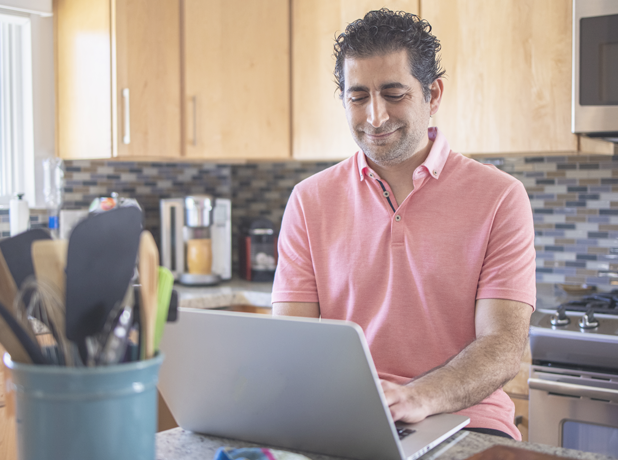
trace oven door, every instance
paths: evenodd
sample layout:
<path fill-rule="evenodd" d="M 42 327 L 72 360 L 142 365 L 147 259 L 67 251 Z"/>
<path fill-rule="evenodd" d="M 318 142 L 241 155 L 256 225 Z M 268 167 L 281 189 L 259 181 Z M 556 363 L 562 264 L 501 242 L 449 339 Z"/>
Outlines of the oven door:
<path fill-rule="evenodd" d="M 612 456 L 618 456 L 618 375 L 557 369 L 543 366 L 532 366 L 529 382 L 529 440 L 533 442 L 597 453 Z"/>

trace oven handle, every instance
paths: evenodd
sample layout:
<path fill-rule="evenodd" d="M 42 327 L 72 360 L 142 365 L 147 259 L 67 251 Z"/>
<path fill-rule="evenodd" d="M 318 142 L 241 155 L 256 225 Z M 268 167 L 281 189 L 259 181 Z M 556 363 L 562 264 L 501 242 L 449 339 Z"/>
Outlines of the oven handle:
<path fill-rule="evenodd" d="M 600 388 L 574 384 L 551 381 L 544 380 L 533 378 L 529 378 L 528 383 L 530 388 L 545 391 L 556 393 L 560 393 L 565 395 L 598 399 L 607 400 L 614 402 L 618 402 L 618 390 Z"/>

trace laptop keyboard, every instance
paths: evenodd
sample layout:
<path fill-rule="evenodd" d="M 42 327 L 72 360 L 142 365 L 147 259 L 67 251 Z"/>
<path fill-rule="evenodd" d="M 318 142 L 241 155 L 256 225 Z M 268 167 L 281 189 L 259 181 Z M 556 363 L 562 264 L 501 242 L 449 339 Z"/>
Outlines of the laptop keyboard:
<path fill-rule="evenodd" d="M 397 432 L 400 440 L 401 440 L 408 436 L 416 431 L 416 430 L 409 429 L 405 428 L 397 428 Z"/>

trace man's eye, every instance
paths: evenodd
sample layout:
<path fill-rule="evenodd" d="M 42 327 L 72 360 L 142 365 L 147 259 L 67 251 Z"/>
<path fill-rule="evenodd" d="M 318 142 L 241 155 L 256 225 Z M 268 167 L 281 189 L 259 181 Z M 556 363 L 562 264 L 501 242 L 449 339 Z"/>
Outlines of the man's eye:
<path fill-rule="evenodd" d="M 350 101 L 353 102 L 359 102 L 364 100 L 368 97 L 364 96 L 360 96 L 356 97 L 350 97 Z"/>
<path fill-rule="evenodd" d="M 398 94 L 400 95 L 386 95 L 385 97 L 391 100 L 398 100 L 403 98 L 405 96 L 402 94 Z"/>

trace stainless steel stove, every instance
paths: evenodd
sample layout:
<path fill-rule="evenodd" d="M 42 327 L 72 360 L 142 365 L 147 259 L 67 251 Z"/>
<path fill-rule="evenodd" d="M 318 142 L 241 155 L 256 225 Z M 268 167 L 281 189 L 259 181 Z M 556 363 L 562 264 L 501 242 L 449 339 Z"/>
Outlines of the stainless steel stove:
<path fill-rule="evenodd" d="M 532 366 L 529 382 L 529 437 L 530 441 L 593 452 L 618 457 L 618 290 L 607 293 L 594 294 L 566 301 L 551 309 L 541 308 L 534 313 L 531 320 L 530 335 Z"/>

